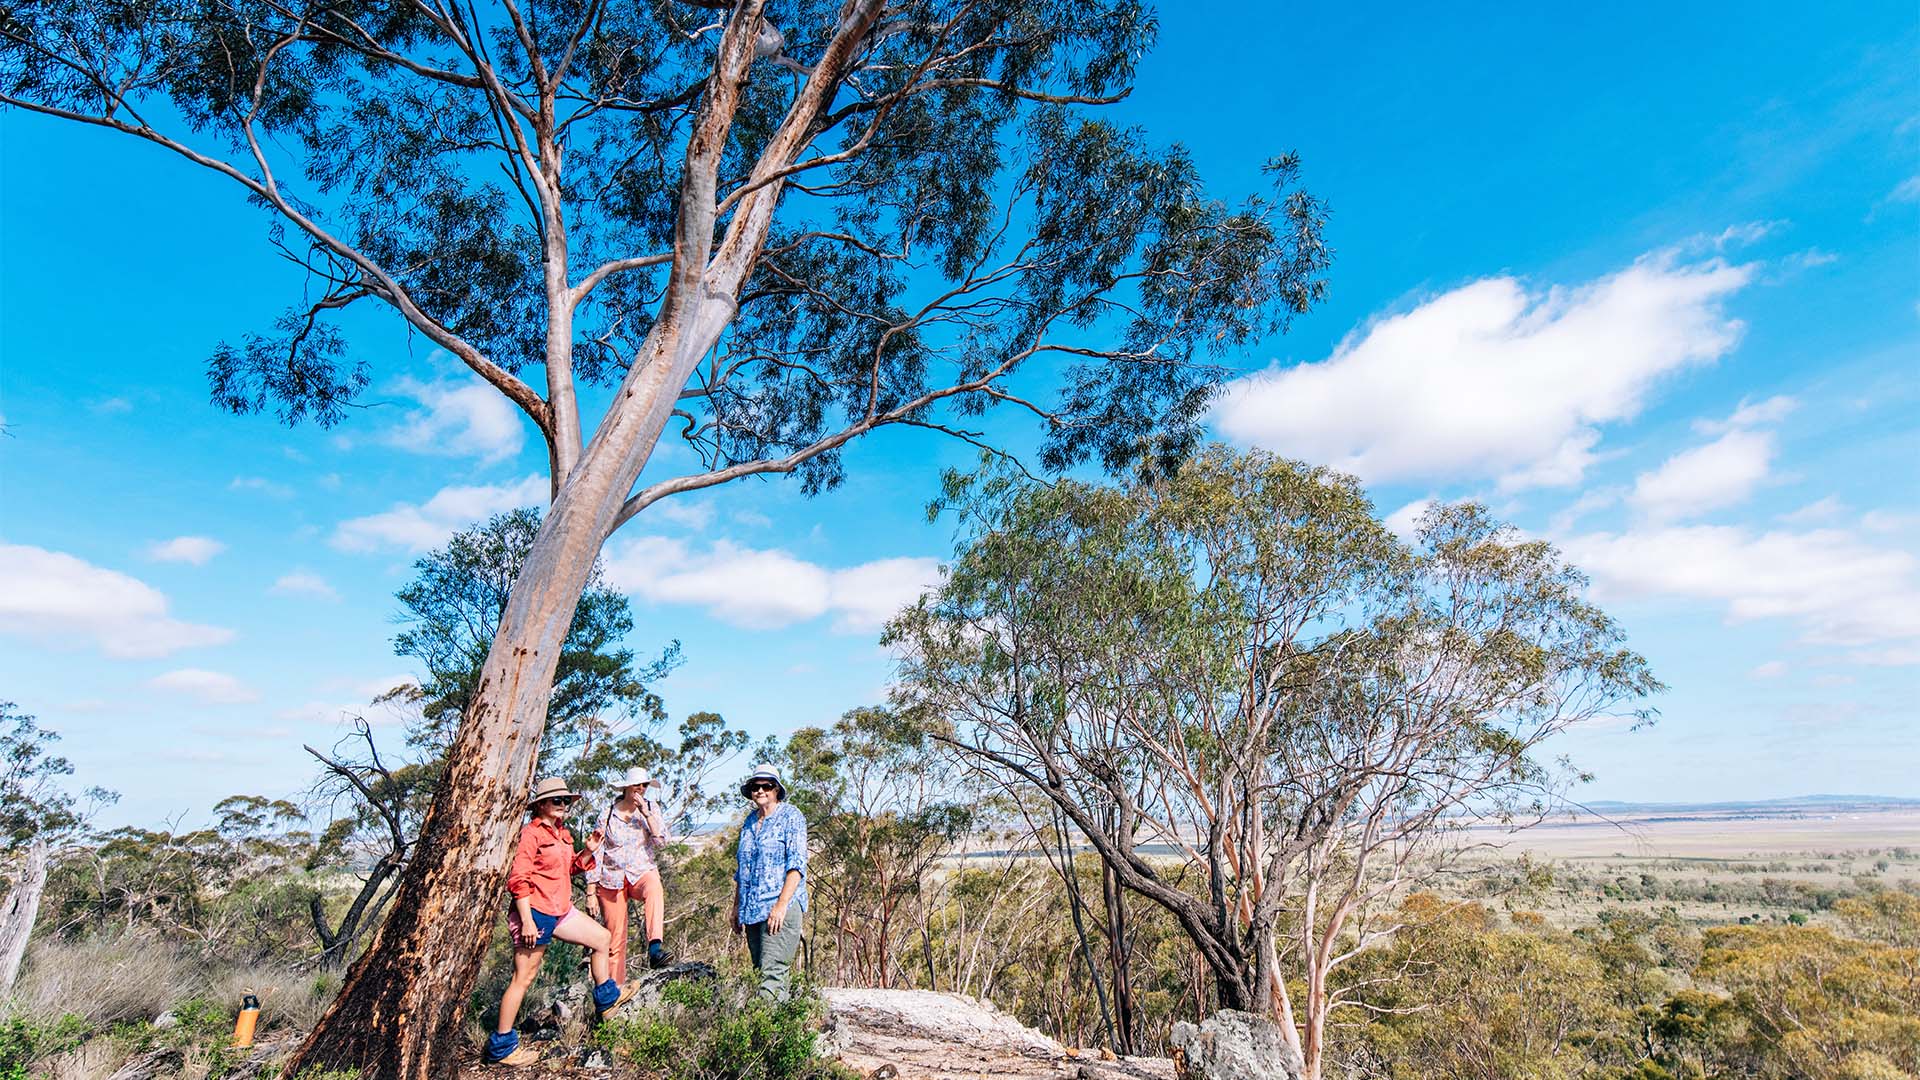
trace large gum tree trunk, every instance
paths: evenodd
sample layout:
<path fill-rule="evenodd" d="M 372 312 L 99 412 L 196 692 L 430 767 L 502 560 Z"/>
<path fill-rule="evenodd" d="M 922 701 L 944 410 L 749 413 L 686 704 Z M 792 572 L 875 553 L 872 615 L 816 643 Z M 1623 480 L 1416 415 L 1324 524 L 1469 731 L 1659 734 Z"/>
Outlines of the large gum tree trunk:
<path fill-rule="evenodd" d="M 450 1073 L 454 1055 L 449 1052 L 463 1033 L 467 992 L 476 979 L 493 923 L 504 910 L 504 884 L 542 733 L 557 657 L 600 543 L 597 515 L 569 505 L 569 497 L 588 494 L 562 491 L 512 591 L 474 698 L 449 757 L 447 776 L 423 823 L 422 833 L 391 910 L 368 949 L 350 969 L 341 993 L 284 1071 L 357 1068 L 368 1078 L 423 1078 Z"/>

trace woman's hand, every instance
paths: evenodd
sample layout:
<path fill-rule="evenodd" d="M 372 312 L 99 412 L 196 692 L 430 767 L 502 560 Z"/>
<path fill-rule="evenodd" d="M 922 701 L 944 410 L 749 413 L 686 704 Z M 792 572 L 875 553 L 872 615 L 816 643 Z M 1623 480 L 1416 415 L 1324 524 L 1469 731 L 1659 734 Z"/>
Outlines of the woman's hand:
<path fill-rule="evenodd" d="M 596 854 L 601 845 L 603 837 L 602 831 L 597 828 L 589 833 L 585 839 L 584 844 L 585 851 Z"/>
<path fill-rule="evenodd" d="M 587 914 L 596 921 L 601 921 L 601 905 L 597 895 L 598 891 L 596 885 L 588 884 L 585 901 Z"/>
<path fill-rule="evenodd" d="M 737 891 L 730 906 L 729 922 L 733 932 L 737 933 L 743 930 L 739 916 L 739 901 Z"/>
<path fill-rule="evenodd" d="M 787 902 L 775 903 L 767 918 L 767 927 L 770 933 L 778 935 L 781 931 L 787 912 Z"/>
<path fill-rule="evenodd" d="M 539 931 L 533 919 L 530 902 L 520 898 L 516 903 L 516 907 L 518 932 L 514 936 L 514 945 L 523 948 L 532 948 L 537 946 Z"/>

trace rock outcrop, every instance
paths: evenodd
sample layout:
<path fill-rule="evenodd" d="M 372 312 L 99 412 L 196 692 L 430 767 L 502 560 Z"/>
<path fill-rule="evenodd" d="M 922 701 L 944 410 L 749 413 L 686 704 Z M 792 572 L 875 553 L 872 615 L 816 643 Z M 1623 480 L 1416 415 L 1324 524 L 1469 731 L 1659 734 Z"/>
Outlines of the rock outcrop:
<path fill-rule="evenodd" d="M 956 994 L 927 991 L 828 988 L 821 992 L 829 1011 L 819 1048 L 868 1077 L 896 1076 L 903 1080 L 977 1080 L 984 1075 L 999 1080 L 1175 1080 L 1172 1063 L 1162 1058 L 1103 1059 L 1100 1051 L 1069 1049 L 982 1001 Z"/>
<path fill-rule="evenodd" d="M 1183 1022 L 1174 1024 L 1169 1040 L 1179 1053 L 1179 1080 L 1297 1080 L 1303 1068 L 1298 1052 L 1289 1045 L 1280 1027 L 1270 1020 L 1243 1012 L 1223 1010 L 1197 1026 Z"/>

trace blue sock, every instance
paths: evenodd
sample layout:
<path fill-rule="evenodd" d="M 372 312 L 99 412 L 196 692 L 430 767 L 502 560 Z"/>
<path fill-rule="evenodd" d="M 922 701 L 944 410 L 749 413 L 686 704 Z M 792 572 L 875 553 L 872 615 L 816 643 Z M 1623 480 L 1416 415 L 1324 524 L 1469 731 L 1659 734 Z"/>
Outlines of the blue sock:
<path fill-rule="evenodd" d="M 648 952 L 650 957 L 658 957 L 665 952 L 662 941 L 656 939 L 649 942 L 648 947 Z"/>
<path fill-rule="evenodd" d="M 504 1033 L 493 1033 L 490 1037 L 486 1053 L 489 1060 L 500 1060 L 512 1053 L 516 1048 L 519 1040 L 517 1030 Z"/>
<path fill-rule="evenodd" d="M 604 1009 L 612 1004 L 618 999 L 620 992 L 619 986 L 614 980 L 609 979 L 594 987 L 593 997 L 597 1006 Z"/>

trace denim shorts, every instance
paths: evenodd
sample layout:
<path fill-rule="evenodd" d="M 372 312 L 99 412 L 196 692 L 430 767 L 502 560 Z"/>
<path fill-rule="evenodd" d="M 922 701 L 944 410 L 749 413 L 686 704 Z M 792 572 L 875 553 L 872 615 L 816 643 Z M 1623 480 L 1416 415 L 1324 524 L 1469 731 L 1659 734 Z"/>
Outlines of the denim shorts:
<path fill-rule="evenodd" d="M 575 912 L 571 907 L 567 913 L 556 915 L 549 914 L 529 908 L 537 935 L 533 947 L 543 947 L 550 943 L 558 926 Z M 509 908 L 508 915 L 509 927 L 513 934 L 515 947 L 520 947 L 521 931 L 521 923 L 517 906 Z"/>

